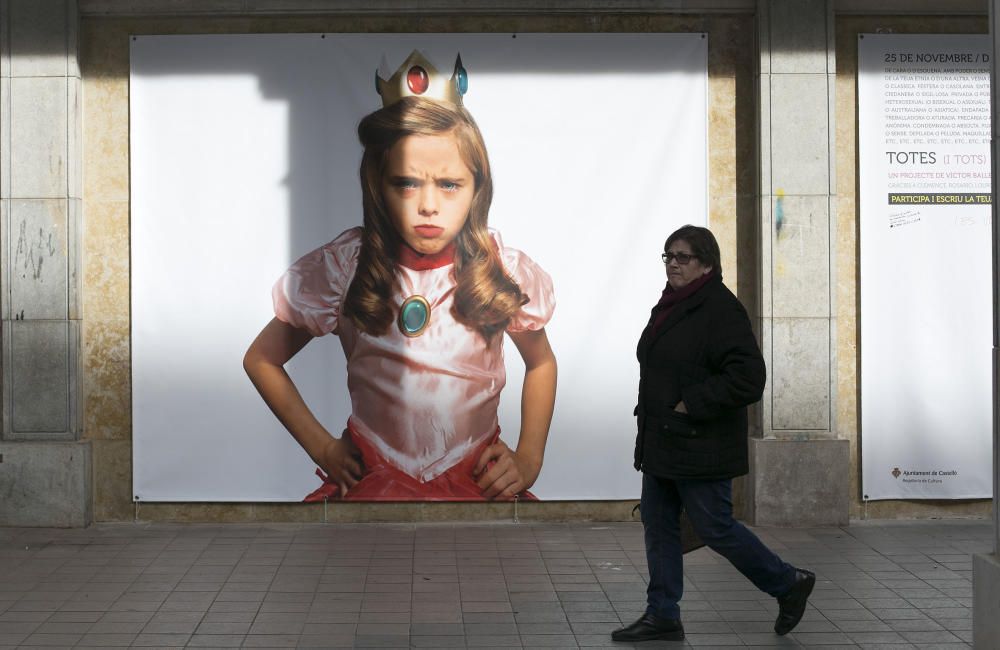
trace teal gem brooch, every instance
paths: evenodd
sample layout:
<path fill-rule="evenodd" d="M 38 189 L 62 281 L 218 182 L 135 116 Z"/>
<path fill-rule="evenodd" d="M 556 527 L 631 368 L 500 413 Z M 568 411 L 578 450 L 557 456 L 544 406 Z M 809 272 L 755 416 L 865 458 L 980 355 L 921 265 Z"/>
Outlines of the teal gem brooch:
<path fill-rule="evenodd" d="M 399 311 L 398 322 L 399 329 L 406 337 L 416 337 L 421 335 L 429 325 L 431 308 L 429 303 L 422 295 L 412 295 L 404 300 Z"/>

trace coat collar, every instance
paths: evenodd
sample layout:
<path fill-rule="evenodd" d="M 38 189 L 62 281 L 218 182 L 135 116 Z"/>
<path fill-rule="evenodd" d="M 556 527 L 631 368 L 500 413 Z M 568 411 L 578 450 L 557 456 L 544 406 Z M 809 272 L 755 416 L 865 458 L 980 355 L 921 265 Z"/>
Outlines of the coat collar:
<path fill-rule="evenodd" d="M 672 311 L 654 335 L 652 326 L 658 311 L 654 308 L 648 323 L 641 336 L 638 348 L 640 362 L 645 360 L 647 354 L 657 340 L 686 317 L 691 312 L 699 308 L 704 302 L 712 291 L 722 280 L 721 275 L 716 274 L 695 293 L 676 305 Z"/>

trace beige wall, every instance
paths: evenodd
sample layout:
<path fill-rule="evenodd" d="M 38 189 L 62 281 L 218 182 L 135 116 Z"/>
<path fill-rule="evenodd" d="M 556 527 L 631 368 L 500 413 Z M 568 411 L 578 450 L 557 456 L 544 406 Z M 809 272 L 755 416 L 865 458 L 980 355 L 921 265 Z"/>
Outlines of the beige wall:
<path fill-rule="evenodd" d="M 944 501 L 873 501 L 865 505 L 861 498 L 859 444 L 859 400 L 858 365 L 860 360 L 858 323 L 860 306 L 858 295 L 859 275 L 857 176 L 857 34 L 862 33 L 888 32 L 895 33 L 986 33 L 988 29 L 987 17 L 840 17 L 836 24 L 836 48 L 837 70 L 836 94 L 837 190 L 838 197 L 836 254 L 837 404 L 838 437 L 851 440 L 851 518 L 990 517 L 990 500 Z"/>
<path fill-rule="evenodd" d="M 377 17 L 166 19 L 106 19 L 89 17 L 82 20 L 80 62 L 83 79 L 84 167 L 83 171 L 84 251 L 83 305 L 84 313 L 84 438 L 92 441 L 94 462 L 94 517 L 96 521 L 147 520 L 214 521 L 410 521 L 506 519 L 515 516 L 514 504 L 422 503 L 416 504 L 340 503 L 329 506 L 294 504 L 143 504 L 138 509 L 132 501 L 130 388 L 128 80 L 129 34 L 327 32 L 701 32 L 709 33 L 709 223 L 720 241 L 727 283 L 736 290 L 752 312 L 756 312 L 756 232 L 754 171 L 753 16 L 708 15 L 632 16 L 590 15 L 547 17 Z M 523 518 L 618 520 L 631 519 L 633 502 L 551 502 L 519 504 L 516 515 Z"/>

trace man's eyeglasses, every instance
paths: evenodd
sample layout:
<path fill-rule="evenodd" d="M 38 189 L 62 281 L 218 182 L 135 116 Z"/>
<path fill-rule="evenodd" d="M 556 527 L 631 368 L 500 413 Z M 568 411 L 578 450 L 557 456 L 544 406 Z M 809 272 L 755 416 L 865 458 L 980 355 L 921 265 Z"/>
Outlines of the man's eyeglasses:
<path fill-rule="evenodd" d="M 695 255 L 681 252 L 681 253 L 666 252 L 661 255 L 662 260 L 665 265 L 676 259 L 677 263 L 680 265 L 686 265 L 693 259 L 698 257 Z"/>

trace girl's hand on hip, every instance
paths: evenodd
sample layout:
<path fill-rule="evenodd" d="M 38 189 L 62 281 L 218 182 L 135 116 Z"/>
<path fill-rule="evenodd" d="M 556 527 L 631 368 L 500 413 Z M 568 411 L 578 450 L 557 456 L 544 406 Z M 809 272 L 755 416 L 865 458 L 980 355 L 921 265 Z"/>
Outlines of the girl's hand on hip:
<path fill-rule="evenodd" d="M 474 475 L 479 477 L 477 483 L 487 500 L 500 499 L 509 499 L 531 487 L 537 478 L 541 468 L 541 462 L 535 462 L 511 449 L 501 440 L 484 450 L 474 469 Z M 492 467 L 488 467 L 492 461 Z"/>
<path fill-rule="evenodd" d="M 322 468 L 333 482 L 338 484 L 342 496 L 360 480 L 363 475 L 362 456 L 360 451 L 346 435 L 338 439 L 331 437 L 323 450 L 322 459 Z"/>

